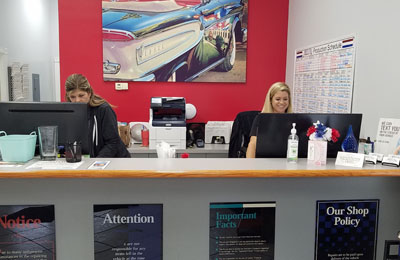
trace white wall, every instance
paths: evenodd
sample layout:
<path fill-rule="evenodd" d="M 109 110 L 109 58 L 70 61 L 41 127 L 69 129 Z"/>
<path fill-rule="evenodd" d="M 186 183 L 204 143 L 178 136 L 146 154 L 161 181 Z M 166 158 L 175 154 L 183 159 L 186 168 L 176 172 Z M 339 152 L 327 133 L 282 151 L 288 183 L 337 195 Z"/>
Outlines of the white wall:
<path fill-rule="evenodd" d="M 375 140 L 378 123 L 380 117 L 400 118 L 398 103 L 400 99 L 400 89 L 398 85 L 400 81 L 400 53 L 398 49 L 400 45 L 400 35 L 399 31 L 400 19 L 398 12 L 400 8 L 400 1 L 396 0 L 379 1 L 375 0 L 337 0 L 333 1 L 321 0 L 290 0 L 289 5 L 288 49 L 287 56 L 286 81 L 293 86 L 294 60 L 294 53 L 296 49 L 354 34 L 356 38 L 356 55 L 353 100 L 353 113 L 363 113 L 362 127 L 360 136 L 365 137 L 369 136 Z"/>
<path fill-rule="evenodd" d="M 8 61 L 10 65 L 13 62 L 29 63 L 31 73 L 40 74 L 41 101 L 50 101 L 55 100 L 55 82 L 60 79 L 55 79 L 55 71 L 54 60 L 59 58 L 58 29 L 58 4 L 57 0 L 0 0 L 0 47 L 8 49 Z"/>

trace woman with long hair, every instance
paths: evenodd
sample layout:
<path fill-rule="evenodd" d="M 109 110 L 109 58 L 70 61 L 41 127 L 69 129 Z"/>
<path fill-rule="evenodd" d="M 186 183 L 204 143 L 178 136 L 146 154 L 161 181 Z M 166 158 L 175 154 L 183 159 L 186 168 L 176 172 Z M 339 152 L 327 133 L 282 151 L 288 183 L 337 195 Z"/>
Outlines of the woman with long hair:
<path fill-rule="evenodd" d="M 123 143 L 119 135 L 116 115 L 111 106 L 105 99 L 94 93 L 94 92 L 87 78 L 81 74 L 72 74 L 66 79 L 65 86 L 66 93 L 65 97 L 68 102 L 82 102 L 88 104 L 89 133 L 90 155 L 92 157 L 101 157 L 105 158 L 120 157 L 130 157 L 130 154 Z"/>

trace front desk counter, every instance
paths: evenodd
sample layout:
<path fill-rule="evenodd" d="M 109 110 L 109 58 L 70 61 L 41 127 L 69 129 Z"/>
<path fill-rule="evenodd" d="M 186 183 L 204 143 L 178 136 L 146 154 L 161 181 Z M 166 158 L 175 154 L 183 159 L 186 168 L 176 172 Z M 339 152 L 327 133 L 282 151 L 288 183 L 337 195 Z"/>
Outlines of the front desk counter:
<path fill-rule="evenodd" d="M 298 259 L 303 260 L 314 260 L 314 252 L 316 209 L 316 200 L 343 200 L 380 199 L 380 204 L 376 259 L 383 259 L 384 240 L 394 240 L 400 228 L 400 169 L 378 165 L 366 165 L 361 169 L 346 167 L 336 167 L 333 161 L 329 161 L 327 167 L 307 166 L 306 159 L 300 159 L 297 164 L 287 163 L 285 159 L 104 159 L 111 161 L 105 170 L 86 170 L 96 159 L 85 159 L 84 163 L 76 170 L 56 170 L 24 169 L 35 161 L 15 168 L 0 164 L 0 205 L 23 205 L 54 204 L 56 220 L 56 250 L 57 260 L 81 259 L 94 260 L 93 229 L 93 204 L 104 204 L 162 203 L 164 215 L 163 224 L 163 260 L 202 260 L 209 259 L 209 202 L 259 202 L 276 201 L 275 259 L 280 260 Z"/>

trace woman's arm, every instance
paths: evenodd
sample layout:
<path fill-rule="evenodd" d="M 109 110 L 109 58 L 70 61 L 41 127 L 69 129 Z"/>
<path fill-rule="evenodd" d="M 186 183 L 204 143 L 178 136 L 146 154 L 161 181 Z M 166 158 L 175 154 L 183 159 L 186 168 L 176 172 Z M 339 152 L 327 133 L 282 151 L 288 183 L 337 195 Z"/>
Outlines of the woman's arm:
<path fill-rule="evenodd" d="M 101 122 L 97 122 L 101 125 L 102 132 L 98 134 L 100 139 L 102 137 L 103 145 L 98 153 L 97 157 L 115 157 L 118 153 L 120 138 L 118 131 L 117 119 L 115 114 L 111 107 L 107 105 L 108 106 L 101 107 L 102 112 L 101 113 Z"/>
<path fill-rule="evenodd" d="M 395 149 L 394 154 L 395 155 L 399 155 L 400 150 L 400 146 L 399 146 Z"/>
<path fill-rule="evenodd" d="M 246 158 L 255 158 L 256 156 L 256 149 L 257 137 L 255 136 L 251 136 L 250 139 L 247 149 L 246 154 Z"/>

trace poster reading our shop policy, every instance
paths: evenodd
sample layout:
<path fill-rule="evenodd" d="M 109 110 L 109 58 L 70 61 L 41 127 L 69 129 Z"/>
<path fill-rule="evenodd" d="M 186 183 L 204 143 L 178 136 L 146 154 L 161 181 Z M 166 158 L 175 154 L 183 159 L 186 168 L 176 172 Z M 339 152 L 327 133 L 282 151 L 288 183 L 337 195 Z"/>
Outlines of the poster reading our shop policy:
<path fill-rule="evenodd" d="M 316 226 L 315 259 L 318 260 L 374 260 L 376 256 L 376 245 L 379 205 L 379 200 L 375 199 L 373 200 L 349 200 L 317 201 Z"/>
<path fill-rule="evenodd" d="M 94 205 L 94 240 L 95 260 L 162 260 L 162 241 L 163 235 L 162 231 L 163 219 L 163 204 L 112 204 L 110 205 Z"/>
<path fill-rule="evenodd" d="M 55 260 L 55 228 L 54 205 L 8 205 L 6 206 L 0 206 L 0 260 L 8 260 L 12 259 L 27 260 Z"/>
<path fill-rule="evenodd" d="M 274 260 L 275 227 L 275 214 L 276 202 L 258 202 L 254 203 L 244 202 L 239 202 L 235 203 L 210 203 L 210 260 Z"/>

